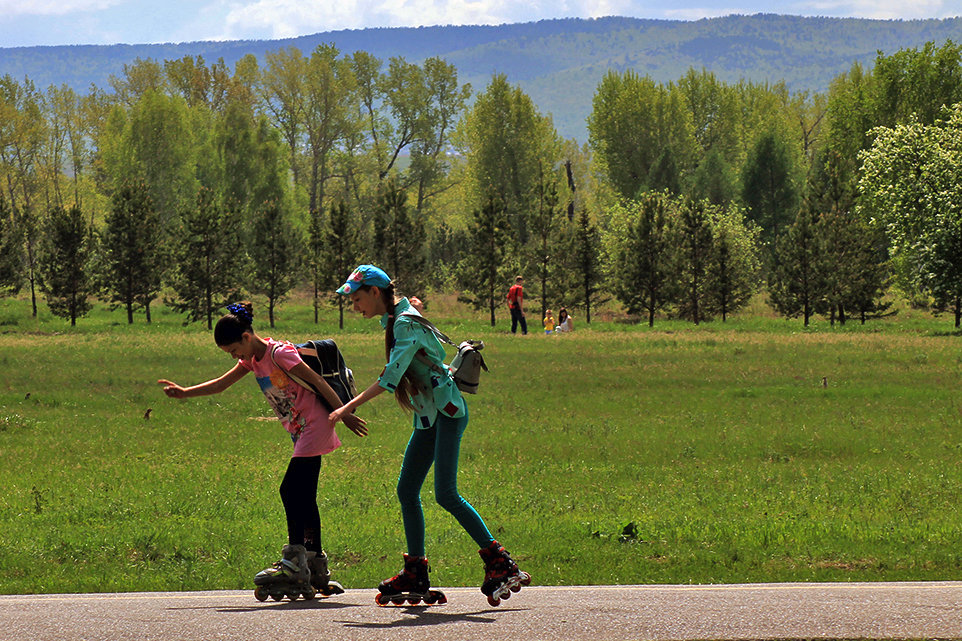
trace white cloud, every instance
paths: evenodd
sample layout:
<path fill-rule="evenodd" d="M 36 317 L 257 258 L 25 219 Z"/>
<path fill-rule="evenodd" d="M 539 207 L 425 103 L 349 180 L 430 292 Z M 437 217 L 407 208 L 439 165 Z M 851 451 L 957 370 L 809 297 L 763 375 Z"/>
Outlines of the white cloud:
<path fill-rule="evenodd" d="M 123 3 L 123 0 L 34 0 L 30 1 L 20 0 L 0 0 L 0 14 L 6 17 L 21 16 L 60 16 L 78 12 L 101 11 Z"/>

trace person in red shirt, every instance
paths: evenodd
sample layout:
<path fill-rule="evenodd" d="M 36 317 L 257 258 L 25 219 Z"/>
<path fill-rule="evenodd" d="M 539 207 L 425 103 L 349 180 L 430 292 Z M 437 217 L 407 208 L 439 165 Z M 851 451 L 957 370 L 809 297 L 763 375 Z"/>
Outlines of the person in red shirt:
<path fill-rule="evenodd" d="M 523 305 L 523 288 L 524 278 L 520 275 L 515 278 L 515 283 L 509 290 L 507 295 L 508 305 L 510 310 L 512 322 L 511 332 L 515 334 L 519 323 L 523 335 L 527 335 L 527 328 Z"/>

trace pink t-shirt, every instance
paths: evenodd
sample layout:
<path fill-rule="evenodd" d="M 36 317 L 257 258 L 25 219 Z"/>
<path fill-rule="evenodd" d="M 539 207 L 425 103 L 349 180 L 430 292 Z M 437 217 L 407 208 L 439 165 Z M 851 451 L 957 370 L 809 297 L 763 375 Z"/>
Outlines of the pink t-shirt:
<path fill-rule="evenodd" d="M 294 457 L 306 457 L 326 454 L 338 448 L 341 442 L 334 430 L 329 426 L 328 411 L 312 390 L 303 387 L 288 377 L 286 372 L 303 361 L 291 343 L 277 341 L 271 338 L 265 338 L 269 348 L 262 359 L 240 360 L 240 364 L 255 374 L 258 384 L 281 422 L 294 441 Z M 271 350 L 275 350 L 273 362 L 271 356 Z M 281 367 L 276 368 L 274 361 Z"/>

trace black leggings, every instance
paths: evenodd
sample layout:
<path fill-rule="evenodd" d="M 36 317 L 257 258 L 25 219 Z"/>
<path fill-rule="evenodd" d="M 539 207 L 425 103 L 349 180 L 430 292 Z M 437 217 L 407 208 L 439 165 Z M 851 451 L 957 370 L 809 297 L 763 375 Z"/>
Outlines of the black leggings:
<path fill-rule="evenodd" d="M 292 457 L 280 487 L 280 493 L 286 514 L 289 544 L 304 544 L 308 550 L 321 551 L 320 520 L 317 502 L 317 489 L 322 456 L 312 457 Z"/>

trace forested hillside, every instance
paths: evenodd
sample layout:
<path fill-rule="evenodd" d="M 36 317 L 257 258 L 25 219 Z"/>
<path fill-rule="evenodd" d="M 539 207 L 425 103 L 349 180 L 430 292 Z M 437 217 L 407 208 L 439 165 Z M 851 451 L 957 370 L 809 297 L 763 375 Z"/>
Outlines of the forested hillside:
<path fill-rule="evenodd" d="M 825 91 L 833 78 L 847 71 L 856 60 L 870 67 L 878 51 L 887 54 L 929 42 L 962 41 L 962 18 L 942 20 L 894 21 L 758 15 L 726 17 L 689 22 L 617 18 L 556 20 L 497 26 L 457 26 L 336 31 L 283 40 L 180 43 L 176 44 L 0 48 L 0 76 L 7 74 L 20 81 L 27 77 L 39 88 L 65 84 L 78 91 L 87 91 L 91 84 L 106 88 L 111 75 L 122 75 L 123 65 L 138 59 L 173 60 L 200 55 L 210 64 L 221 58 L 230 68 L 245 55 L 252 54 L 262 60 L 266 52 L 293 46 L 307 53 L 323 43 L 334 43 L 343 55 L 362 50 L 384 60 L 398 55 L 415 64 L 439 55 L 458 69 L 459 81 L 471 83 L 477 92 L 489 84 L 493 73 L 501 73 L 531 96 L 541 112 L 552 115 L 560 135 L 584 142 L 587 137 L 585 121 L 591 109 L 591 98 L 606 70 L 633 70 L 658 82 L 676 81 L 690 68 L 711 70 L 721 81 L 785 82 L 789 90 Z"/>

